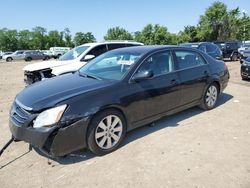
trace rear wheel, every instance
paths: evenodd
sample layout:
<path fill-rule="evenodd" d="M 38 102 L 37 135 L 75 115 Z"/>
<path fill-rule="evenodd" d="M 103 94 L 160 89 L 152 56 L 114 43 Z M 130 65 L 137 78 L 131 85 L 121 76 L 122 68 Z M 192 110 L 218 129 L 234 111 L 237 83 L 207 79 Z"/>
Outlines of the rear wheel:
<path fill-rule="evenodd" d="M 124 138 L 125 137 L 126 129 L 126 124 L 125 120 L 123 116 L 120 112 L 116 110 L 111 109 L 102 112 L 96 115 L 91 122 L 87 137 L 88 147 L 91 151 L 97 155 L 104 155 L 109 153 L 112 152 L 117 149 Z"/>
<path fill-rule="evenodd" d="M 233 54 L 232 58 L 231 56 L 231 61 L 237 61 L 238 59 L 237 54 Z"/>
<path fill-rule="evenodd" d="M 218 98 L 219 92 L 218 85 L 216 83 L 212 83 L 207 89 L 204 94 L 203 97 L 200 107 L 205 110 L 210 110 L 214 108 L 216 104 Z"/>
<path fill-rule="evenodd" d="M 5 60 L 8 62 L 10 62 L 14 60 L 10 57 L 9 57 Z"/>

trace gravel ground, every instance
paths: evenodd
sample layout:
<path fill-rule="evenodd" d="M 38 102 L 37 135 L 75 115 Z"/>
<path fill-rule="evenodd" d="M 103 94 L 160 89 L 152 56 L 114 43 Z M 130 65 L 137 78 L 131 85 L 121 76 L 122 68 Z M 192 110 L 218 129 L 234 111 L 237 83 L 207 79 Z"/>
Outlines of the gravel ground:
<path fill-rule="evenodd" d="M 220 97 L 218 106 L 212 111 L 203 111 L 196 107 L 158 121 L 154 127 L 146 126 L 133 131 L 128 134 L 122 147 L 111 154 L 101 157 L 96 157 L 88 151 L 79 151 L 65 158 L 56 160 L 49 160 L 34 151 L 28 151 L 28 144 L 21 142 L 12 144 L 0 158 L 0 181 L 1 187 L 81 187 L 161 187 L 197 187 L 226 188 L 237 187 L 250 188 L 250 182 L 250 82 L 241 80 L 239 72 L 240 62 L 227 62 L 231 76 L 229 85 Z M 2 63 L 0 65 L 0 146 L 4 145 L 11 135 L 8 128 L 8 111 L 15 95 L 24 88 L 22 68 L 28 63 L 22 62 Z"/>

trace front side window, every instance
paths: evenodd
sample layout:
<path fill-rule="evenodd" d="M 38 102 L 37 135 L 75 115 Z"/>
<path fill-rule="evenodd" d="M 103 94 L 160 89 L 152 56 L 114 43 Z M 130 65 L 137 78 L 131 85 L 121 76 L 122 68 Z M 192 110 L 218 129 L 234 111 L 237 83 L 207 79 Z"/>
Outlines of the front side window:
<path fill-rule="evenodd" d="M 59 60 L 62 61 L 69 60 L 73 60 L 77 58 L 78 57 L 90 47 L 88 46 L 80 46 L 76 47 L 73 49 L 65 53 L 64 55 L 60 56 Z"/>
<path fill-rule="evenodd" d="M 106 52 L 107 50 L 107 49 L 106 45 L 100 45 L 96 47 L 89 51 L 87 55 L 94 55 L 96 57 Z"/>
<path fill-rule="evenodd" d="M 216 51 L 216 47 L 217 48 L 215 45 L 210 44 L 209 43 L 206 47 L 208 53 L 210 53 Z"/>
<path fill-rule="evenodd" d="M 178 64 L 178 68 L 180 69 L 184 69 L 198 66 L 206 64 L 204 60 L 202 58 L 197 52 L 185 51 L 177 51 L 175 52 Z"/>
<path fill-rule="evenodd" d="M 173 71 L 173 62 L 171 54 L 169 51 L 165 52 L 160 52 L 153 55 L 146 59 L 142 65 L 141 65 L 137 71 L 137 72 L 148 71 L 153 71 L 153 75 L 156 76 L 165 74 Z"/>
<path fill-rule="evenodd" d="M 109 51 L 115 49 L 121 48 L 125 47 L 125 44 L 108 44 L 108 49 Z"/>
<path fill-rule="evenodd" d="M 102 79 L 119 80 L 121 80 L 123 77 L 130 69 L 138 59 L 139 57 L 140 59 L 141 54 L 134 52 L 114 52 L 110 51 L 110 52 L 105 53 L 94 59 L 84 66 L 79 70 L 79 74 L 84 76 L 90 76 Z"/>

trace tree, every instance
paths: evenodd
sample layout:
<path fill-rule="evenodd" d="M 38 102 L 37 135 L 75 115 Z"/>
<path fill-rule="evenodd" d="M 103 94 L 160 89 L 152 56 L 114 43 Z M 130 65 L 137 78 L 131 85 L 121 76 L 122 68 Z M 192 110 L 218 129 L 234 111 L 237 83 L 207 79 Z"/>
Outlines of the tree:
<path fill-rule="evenodd" d="M 234 9 L 230 10 L 228 10 L 226 5 L 224 3 L 220 2 L 215 2 L 206 10 L 205 14 L 200 17 L 198 28 L 197 36 L 203 41 L 218 41 L 231 40 L 235 40 L 237 39 L 242 40 L 242 36 L 238 33 L 243 31 L 241 29 L 240 31 L 242 25 L 240 15 L 240 11 L 238 7 Z"/>
<path fill-rule="evenodd" d="M 135 32 L 134 37 L 135 40 L 139 42 L 141 42 L 147 45 L 156 45 L 156 44 L 160 45 L 173 44 L 177 44 L 177 36 L 174 34 L 169 33 L 166 27 L 157 24 L 155 25 L 149 24 L 145 26 L 141 32 Z"/>
<path fill-rule="evenodd" d="M 74 37 L 74 41 L 73 39 L 75 46 L 81 45 L 85 43 L 89 43 L 97 41 L 96 40 L 92 33 L 90 32 L 85 33 L 81 32 L 77 32 Z"/>
<path fill-rule="evenodd" d="M 34 49 L 41 49 L 39 50 L 45 49 L 46 41 L 46 34 L 47 32 L 45 28 L 41 27 L 35 27 L 34 29 L 33 27 L 32 33 L 31 48 Z"/>
<path fill-rule="evenodd" d="M 14 50 L 18 49 L 18 34 L 17 30 L 9 30 L 5 28 L 0 30 L 0 50 L 5 51 L 16 51 Z"/>
<path fill-rule="evenodd" d="M 107 33 L 104 37 L 105 40 L 133 40 L 133 37 L 131 33 L 130 33 L 126 30 L 122 28 L 118 27 L 116 27 L 108 29 Z"/>
<path fill-rule="evenodd" d="M 48 35 L 47 36 L 46 50 L 47 49 L 51 48 L 49 47 L 58 46 L 64 46 L 64 41 L 62 39 L 61 33 L 60 33 L 56 30 L 52 31 L 49 31 Z"/>
<path fill-rule="evenodd" d="M 72 40 L 71 32 L 70 32 L 69 28 L 65 28 L 63 32 L 61 34 L 62 38 L 64 35 L 65 42 L 65 46 L 69 47 L 73 47 L 74 46 Z"/>

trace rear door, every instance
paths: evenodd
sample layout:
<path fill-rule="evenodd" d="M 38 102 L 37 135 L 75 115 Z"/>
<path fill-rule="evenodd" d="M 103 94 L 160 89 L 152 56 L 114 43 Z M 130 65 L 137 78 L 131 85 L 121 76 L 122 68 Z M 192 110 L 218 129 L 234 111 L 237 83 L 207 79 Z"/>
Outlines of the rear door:
<path fill-rule="evenodd" d="M 181 105 L 192 103 L 192 102 L 200 100 L 204 91 L 207 82 L 209 77 L 209 68 L 207 63 L 201 55 L 201 54 L 195 51 L 183 50 L 175 50 L 175 56 L 177 63 L 177 69 L 178 75 L 180 79 L 181 89 L 181 102 L 180 100 Z"/>

